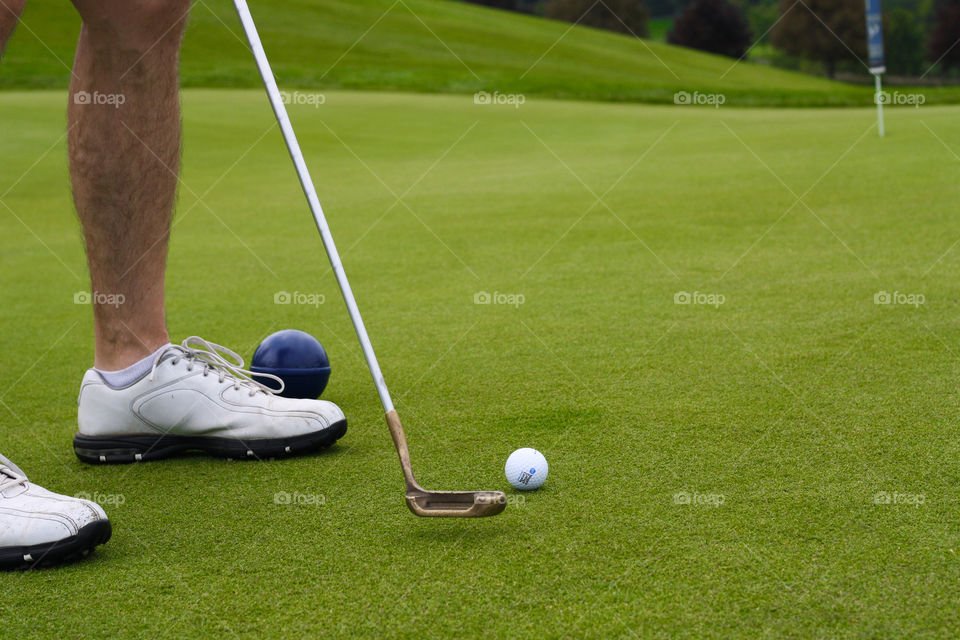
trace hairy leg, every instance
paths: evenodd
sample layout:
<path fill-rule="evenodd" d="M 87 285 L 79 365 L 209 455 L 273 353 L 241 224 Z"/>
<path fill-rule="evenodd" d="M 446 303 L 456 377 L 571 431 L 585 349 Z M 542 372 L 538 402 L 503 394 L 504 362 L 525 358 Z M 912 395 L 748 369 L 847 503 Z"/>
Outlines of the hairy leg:
<path fill-rule="evenodd" d="M 24 7 L 26 0 L 0 0 L 0 56 L 2 56 L 6 44 L 16 25 Z"/>
<path fill-rule="evenodd" d="M 68 139 L 71 180 L 76 208 L 82 224 L 91 279 L 95 325 L 95 367 L 114 371 L 130 365 L 168 342 L 164 309 L 164 277 L 169 234 L 179 170 L 181 128 L 179 107 L 178 54 L 190 0 L 73 0 L 83 22 L 75 60 L 68 109 Z"/>

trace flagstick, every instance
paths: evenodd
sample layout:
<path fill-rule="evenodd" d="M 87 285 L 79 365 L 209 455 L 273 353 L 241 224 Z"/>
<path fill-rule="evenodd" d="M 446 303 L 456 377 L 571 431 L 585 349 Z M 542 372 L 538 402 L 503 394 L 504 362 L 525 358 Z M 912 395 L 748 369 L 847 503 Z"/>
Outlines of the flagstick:
<path fill-rule="evenodd" d="M 878 122 L 878 132 L 880 137 L 884 137 L 885 132 L 884 128 L 883 107 L 881 80 L 881 74 L 877 71 L 875 74 L 874 72 L 876 93 L 875 96 L 875 101 L 877 106 Z"/>

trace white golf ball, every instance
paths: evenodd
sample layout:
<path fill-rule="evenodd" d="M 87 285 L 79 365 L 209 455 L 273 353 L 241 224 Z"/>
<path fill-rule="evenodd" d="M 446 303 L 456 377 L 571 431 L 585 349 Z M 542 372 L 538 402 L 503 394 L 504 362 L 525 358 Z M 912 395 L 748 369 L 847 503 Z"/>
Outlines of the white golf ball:
<path fill-rule="evenodd" d="M 533 448 L 522 448 L 513 452 L 508 458 L 505 465 L 505 474 L 510 484 L 516 489 L 525 491 L 539 488 L 547 478 L 548 472 L 548 464 L 543 454 Z"/>

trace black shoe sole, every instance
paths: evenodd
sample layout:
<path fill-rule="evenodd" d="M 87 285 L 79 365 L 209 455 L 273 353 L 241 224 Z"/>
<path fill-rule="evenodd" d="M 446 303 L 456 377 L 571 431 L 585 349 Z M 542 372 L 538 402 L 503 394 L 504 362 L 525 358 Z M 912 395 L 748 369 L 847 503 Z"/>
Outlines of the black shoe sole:
<path fill-rule="evenodd" d="M 200 451 L 216 457 L 239 460 L 257 460 L 286 457 L 307 453 L 331 446 L 347 432 L 347 420 L 342 420 L 321 431 L 285 438 L 243 440 L 217 437 L 139 434 L 111 436 L 89 436 L 78 434 L 74 437 L 74 450 L 79 460 L 94 464 L 116 464 L 151 461 L 168 458 L 189 451 Z"/>
<path fill-rule="evenodd" d="M 0 548 L 0 570 L 19 570 L 52 566 L 77 560 L 90 554 L 97 546 L 105 543 L 111 538 L 112 528 L 108 520 L 98 520 L 81 528 L 76 535 L 51 543 L 29 546 Z"/>

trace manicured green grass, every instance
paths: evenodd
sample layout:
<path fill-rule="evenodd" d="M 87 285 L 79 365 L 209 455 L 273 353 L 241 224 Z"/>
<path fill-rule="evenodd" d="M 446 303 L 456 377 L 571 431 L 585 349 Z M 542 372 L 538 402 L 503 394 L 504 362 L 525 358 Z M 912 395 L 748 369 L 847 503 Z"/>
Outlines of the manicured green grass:
<path fill-rule="evenodd" d="M 870 105 L 873 96 L 869 87 L 854 86 L 681 48 L 584 27 L 446 0 L 265 0 L 251 3 L 278 78 L 286 87 L 325 90 L 336 88 L 473 94 L 482 91 L 596 100 L 672 103 L 676 91 L 724 93 L 728 105 Z M 24 24 L 13 37 L 0 72 L 0 88 L 66 87 L 80 23 L 68 2 L 31 2 L 24 13 Z M 181 65 L 185 87 L 256 87 L 260 83 L 229 0 L 200 0 L 193 5 Z M 960 102 L 960 90 L 932 91 L 929 102 Z"/>
<path fill-rule="evenodd" d="M 546 487 L 486 521 L 418 520 L 404 509 L 398 464 L 357 345 L 261 91 L 186 91 L 184 172 L 168 278 L 170 326 L 174 336 L 201 335 L 249 354 L 264 333 L 297 326 L 321 337 L 335 367 L 327 397 L 343 405 L 352 424 L 341 444 L 321 455 L 272 463 L 232 463 L 195 457 L 129 467 L 85 467 L 71 453 L 77 383 L 92 357 L 91 310 L 72 301 L 88 285 L 64 168 L 62 91 L 0 94 L 0 195 L 0 301 L 0 449 L 51 490 L 111 497 L 115 537 L 90 560 L 66 568 L 5 576 L 0 615 L 7 636 L 463 637 L 949 637 L 958 626 L 958 365 L 960 222 L 955 214 L 960 124 L 956 108 L 892 109 L 885 140 L 872 130 L 873 110 L 729 110 L 528 100 L 520 109 L 475 106 L 470 97 L 330 92 L 321 108 L 295 107 L 292 114 L 371 334 L 406 424 L 416 471 L 426 487 L 506 489 L 502 463 L 517 446 L 539 447 L 552 465 Z M 277 291 L 324 294 L 320 308 L 272 304 Z M 924 295 L 920 307 L 873 304 L 880 291 Z M 524 295 L 522 306 L 475 305 L 479 291 Z M 724 295 L 720 307 L 674 304 L 678 292 Z M 323 496 L 323 505 L 277 505 L 276 492 Z M 908 504 L 875 504 L 880 491 Z"/>

